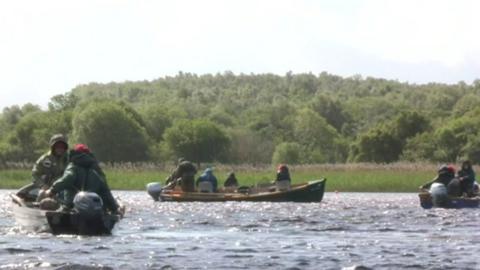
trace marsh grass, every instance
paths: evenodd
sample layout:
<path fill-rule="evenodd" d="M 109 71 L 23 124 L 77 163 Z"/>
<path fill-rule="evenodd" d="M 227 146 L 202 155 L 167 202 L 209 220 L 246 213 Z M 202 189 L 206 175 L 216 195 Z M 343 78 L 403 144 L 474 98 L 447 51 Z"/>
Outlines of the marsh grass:
<path fill-rule="evenodd" d="M 322 178 L 327 178 L 327 191 L 350 192 L 416 192 L 419 186 L 435 176 L 438 165 L 433 164 L 411 163 L 378 164 L 364 163 L 356 163 L 354 164 L 330 164 L 308 165 L 290 165 L 290 172 L 294 183 L 300 183 Z M 102 164 L 108 179 L 109 186 L 113 189 L 122 190 L 144 190 L 147 183 L 152 182 L 159 182 L 164 183 L 165 179 L 174 168 L 174 164 L 158 164 L 144 163 L 138 164 L 126 163 L 124 164 Z M 231 165 L 213 164 L 214 172 L 218 179 L 220 187 L 230 171 L 234 171 L 241 185 L 253 185 L 272 181 L 275 177 L 275 168 L 270 165 L 251 166 L 247 165 Z M 26 168 L 0 169 L 0 188 L 18 188 L 31 182 L 31 170 Z M 207 165 L 201 167 L 197 176 L 202 172 Z"/>
<path fill-rule="evenodd" d="M 0 170 L 0 188 L 5 189 L 15 189 L 20 187 L 29 183 L 31 183 L 31 170 L 23 169 L 4 169 Z"/>

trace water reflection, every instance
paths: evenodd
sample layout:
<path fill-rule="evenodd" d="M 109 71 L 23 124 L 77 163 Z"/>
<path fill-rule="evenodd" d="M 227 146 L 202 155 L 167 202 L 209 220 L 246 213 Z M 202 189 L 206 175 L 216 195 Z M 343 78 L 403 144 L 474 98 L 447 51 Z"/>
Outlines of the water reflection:
<path fill-rule="evenodd" d="M 0 191 L 0 202 L 6 207 L 0 211 L 0 269 L 23 269 L 27 268 L 72 269 L 103 269 L 107 267 L 116 269 L 340 269 L 345 267 L 362 266 L 378 269 L 480 269 L 476 256 L 480 251 L 478 243 L 480 236 L 478 228 L 480 213 L 476 209 L 454 210 L 435 209 L 423 211 L 415 194 L 327 193 L 322 203 L 299 204 L 295 203 L 240 203 L 236 202 L 218 203 L 155 203 L 143 192 L 114 192 L 129 206 L 126 218 L 119 223 L 110 237 L 53 236 L 48 234 L 30 234 L 15 226 L 8 197 L 8 191 Z"/>

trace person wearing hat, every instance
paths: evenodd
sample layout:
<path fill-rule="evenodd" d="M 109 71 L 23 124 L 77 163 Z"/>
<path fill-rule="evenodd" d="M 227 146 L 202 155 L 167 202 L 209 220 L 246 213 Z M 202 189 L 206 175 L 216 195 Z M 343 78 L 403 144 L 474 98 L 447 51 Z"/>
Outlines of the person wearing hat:
<path fill-rule="evenodd" d="M 68 145 L 67 140 L 65 136 L 61 134 L 56 134 L 51 137 L 49 142 L 50 150 L 39 158 L 35 164 L 32 170 L 32 174 L 35 184 L 40 187 L 43 186 L 49 187 L 55 180 L 62 176 L 68 162 Z"/>
<path fill-rule="evenodd" d="M 194 181 L 195 181 L 194 177 L 197 172 L 195 165 L 191 162 L 183 158 L 179 158 L 177 167 L 176 168 L 168 178 L 167 176 L 165 189 L 174 189 L 177 184 L 180 184 L 182 191 L 187 192 L 195 192 L 195 185 Z"/>
<path fill-rule="evenodd" d="M 286 181 L 291 182 L 291 180 L 288 167 L 284 164 L 280 164 L 277 169 L 276 180 L 277 182 L 282 181 Z"/>
<path fill-rule="evenodd" d="M 199 187 L 205 182 L 210 184 L 208 185 L 212 188 L 211 189 L 209 188 L 208 192 L 217 192 L 217 189 L 218 183 L 217 179 L 213 173 L 213 169 L 209 167 L 205 169 L 205 170 L 198 178 L 196 182 L 197 189 L 198 189 L 202 192 L 203 190 Z"/>
<path fill-rule="evenodd" d="M 291 179 L 288 167 L 284 164 L 280 164 L 277 168 L 277 172 L 275 182 L 277 190 L 281 191 L 288 190 L 290 189 L 291 183 Z"/>
<path fill-rule="evenodd" d="M 234 192 L 238 190 L 239 184 L 235 174 L 232 170 L 231 172 L 229 172 L 225 181 L 224 180 L 223 189 L 221 189 L 225 192 Z"/>
<path fill-rule="evenodd" d="M 229 173 L 226 180 L 225 179 L 224 186 L 226 188 L 237 188 L 238 186 L 238 180 L 237 180 L 234 172 L 233 171 Z"/>
<path fill-rule="evenodd" d="M 55 134 L 50 138 L 49 143 L 50 148 L 48 152 L 42 155 L 35 163 L 32 170 L 33 183 L 24 187 L 17 192 L 18 195 L 25 196 L 31 191 L 36 189 L 45 190 L 49 188 L 54 181 L 62 176 L 68 162 L 68 145 L 67 138 L 62 134 Z"/>
<path fill-rule="evenodd" d="M 469 160 L 465 160 L 462 164 L 461 168 L 458 172 L 458 178 L 460 182 L 461 188 L 463 193 L 467 194 L 467 196 L 471 197 L 475 195 L 474 193 L 475 173 Z"/>
<path fill-rule="evenodd" d="M 177 166 L 171 174 L 166 178 L 166 183 L 165 181 L 166 186 L 173 186 L 175 183 L 177 179 L 181 177 L 180 172 L 180 164 L 186 160 L 182 157 L 178 158 L 176 165 L 178 165 Z"/>
<path fill-rule="evenodd" d="M 119 210 L 119 206 L 113 196 L 104 178 L 98 171 L 98 162 L 85 144 L 77 144 L 70 152 L 70 161 L 65 171 L 62 176 L 52 184 L 51 188 L 47 190 L 46 194 L 50 197 L 64 191 L 63 202 L 68 207 L 73 207 L 73 200 L 76 194 L 81 191 L 85 191 L 97 193 L 102 198 L 104 209 L 116 214 Z"/>
<path fill-rule="evenodd" d="M 431 181 L 421 186 L 420 185 L 420 189 L 429 189 L 432 184 L 435 183 L 439 183 L 444 185 L 448 190 L 449 195 L 455 195 L 458 193 L 456 189 L 457 189 L 456 184 L 457 181 L 453 181 L 455 178 L 455 169 L 452 165 L 448 165 L 444 164 L 439 167 L 438 171 L 438 175 Z"/>

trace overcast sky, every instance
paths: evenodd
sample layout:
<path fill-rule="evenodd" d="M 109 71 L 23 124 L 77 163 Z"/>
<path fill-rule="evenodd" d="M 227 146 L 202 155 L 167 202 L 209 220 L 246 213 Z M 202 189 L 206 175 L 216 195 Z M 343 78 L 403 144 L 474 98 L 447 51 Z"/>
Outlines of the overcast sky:
<path fill-rule="evenodd" d="M 470 83 L 480 76 L 480 37 L 478 27 L 480 23 L 480 1 L 402 0 L 355 1 L 281 0 L 172 0 L 168 1 L 126 0 L 84 0 L 80 1 L 50 0 L 0 1 L 0 107 L 33 103 L 45 107 L 52 96 L 66 93 L 77 85 L 94 82 L 150 80 L 184 71 L 199 74 L 223 72 L 228 70 L 237 73 L 274 73 L 282 75 L 289 71 L 296 73 L 309 72 L 317 75 L 323 71 L 347 77 L 357 74 L 415 83 L 437 82 L 452 83 L 463 81 Z"/>

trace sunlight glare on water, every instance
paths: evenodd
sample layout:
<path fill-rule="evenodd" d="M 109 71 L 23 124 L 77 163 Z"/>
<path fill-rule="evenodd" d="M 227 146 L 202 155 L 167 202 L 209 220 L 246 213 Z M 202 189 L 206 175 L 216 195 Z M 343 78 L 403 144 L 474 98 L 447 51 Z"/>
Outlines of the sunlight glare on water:
<path fill-rule="evenodd" d="M 420 207 L 416 194 L 370 193 L 327 193 L 322 203 L 253 203 L 249 202 L 197 203 L 154 202 L 145 192 L 113 192 L 127 204 L 127 215 L 115 228 L 112 236 L 94 237 L 68 236 L 55 236 L 45 233 L 29 233 L 16 226 L 12 214 L 8 193 L 13 191 L 2 190 L 0 194 L 0 202 L 7 207 L 0 210 L 0 269 L 22 269 L 31 268 L 54 269 L 169 269 L 353 269 L 358 266 L 374 269 L 480 269 L 478 262 L 480 232 L 478 228 L 480 213 L 477 209 L 447 210 L 443 209 L 424 210 Z"/>

